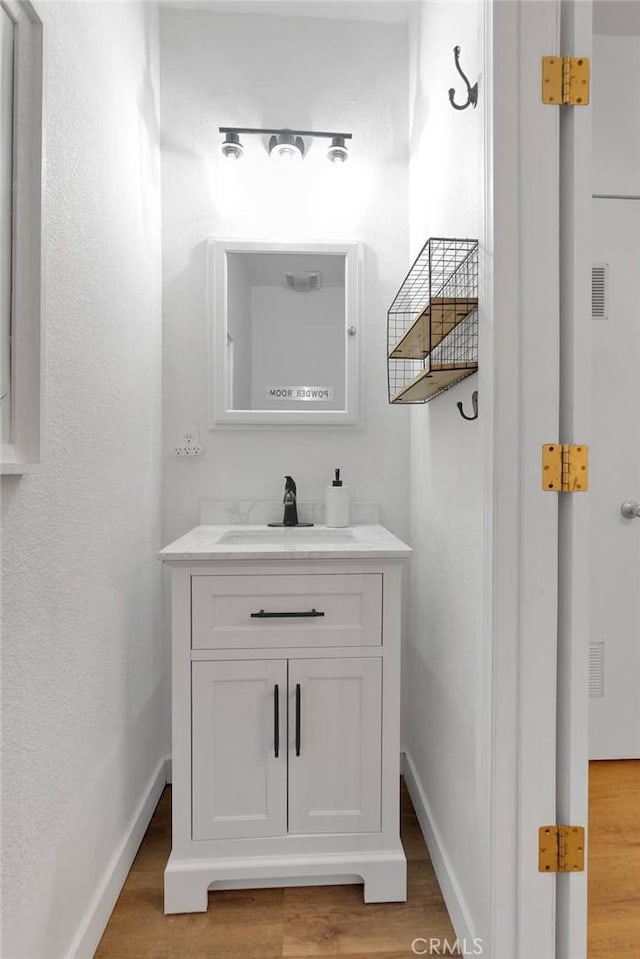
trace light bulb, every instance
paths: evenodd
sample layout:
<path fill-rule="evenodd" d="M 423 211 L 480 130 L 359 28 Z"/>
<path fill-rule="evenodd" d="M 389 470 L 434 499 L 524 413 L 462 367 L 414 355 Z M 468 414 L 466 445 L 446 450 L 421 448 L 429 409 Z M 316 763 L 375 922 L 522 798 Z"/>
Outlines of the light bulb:
<path fill-rule="evenodd" d="M 327 151 L 327 157 L 333 164 L 340 164 L 345 162 L 348 158 L 348 151 L 344 137 L 337 136 L 332 138 L 331 144 Z"/>
<path fill-rule="evenodd" d="M 303 157 L 305 148 L 303 138 L 285 132 L 272 136 L 269 143 L 269 154 L 275 160 L 290 162 L 299 162 Z"/>
<path fill-rule="evenodd" d="M 274 159 L 289 161 L 301 158 L 300 152 L 293 147 L 286 145 L 280 145 L 275 148 L 272 153 Z"/>

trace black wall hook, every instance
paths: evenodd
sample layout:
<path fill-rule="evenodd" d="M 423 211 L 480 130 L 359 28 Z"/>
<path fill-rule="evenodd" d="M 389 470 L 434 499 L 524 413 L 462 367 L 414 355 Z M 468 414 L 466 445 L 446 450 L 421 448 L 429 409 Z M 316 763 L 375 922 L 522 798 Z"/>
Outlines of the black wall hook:
<path fill-rule="evenodd" d="M 474 415 L 470 416 L 465 413 L 463 409 L 463 404 L 460 400 L 457 404 L 457 407 L 462 417 L 466 420 L 474 420 L 478 418 L 478 390 L 473 391 L 471 400 L 474 413 Z"/>
<path fill-rule="evenodd" d="M 478 94 L 478 83 L 476 82 L 472 87 L 460 66 L 459 61 L 461 50 L 461 46 L 457 45 L 454 48 L 454 54 L 455 66 L 467 87 L 468 98 L 466 103 L 460 105 L 454 101 L 455 93 L 455 88 L 450 88 L 448 92 L 450 102 L 453 108 L 457 110 L 464 110 L 471 105 L 475 108 L 477 106 Z"/>

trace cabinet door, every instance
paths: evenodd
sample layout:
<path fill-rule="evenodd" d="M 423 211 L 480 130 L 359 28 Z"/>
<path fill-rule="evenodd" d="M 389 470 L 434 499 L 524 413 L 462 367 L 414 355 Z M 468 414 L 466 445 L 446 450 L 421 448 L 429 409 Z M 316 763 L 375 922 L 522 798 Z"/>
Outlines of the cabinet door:
<path fill-rule="evenodd" d="M 381 829 L 381 680 L 382 664 L 379 658 L 289 660 L 289 832 L 295 834 L 376 832 Z"/>
<path fill-rule="evenodd" d="M 194 839 L 244 838 L 283 835 L 286 831 L 286 775 L 287 753 L 286 712 L 286 661 L 265 660 L 261 661 L 201 662 L 192 663 L 192 830 Z"/>

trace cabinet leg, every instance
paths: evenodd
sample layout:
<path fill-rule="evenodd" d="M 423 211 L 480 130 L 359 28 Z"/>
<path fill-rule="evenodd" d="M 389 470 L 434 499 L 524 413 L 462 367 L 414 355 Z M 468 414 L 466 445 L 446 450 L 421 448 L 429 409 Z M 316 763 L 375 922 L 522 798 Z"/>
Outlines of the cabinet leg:
<path fill-rule="evenodd" d="M 199 912 L 206 912 L 208 903 L 208 882 L 207 878 L 199 874 L 182 870 L 178 867 L 172 867 L 170 860 L 165 870 L 164 883 L 164 914 Z"/>
<path fill-rule="evenodd" d="M 406 863 L 404 855 L 400 858 L 376 864 L 367 869 L 361 870 L 364 882 L 364 903 L 387 902 L 406 902 Z"/>

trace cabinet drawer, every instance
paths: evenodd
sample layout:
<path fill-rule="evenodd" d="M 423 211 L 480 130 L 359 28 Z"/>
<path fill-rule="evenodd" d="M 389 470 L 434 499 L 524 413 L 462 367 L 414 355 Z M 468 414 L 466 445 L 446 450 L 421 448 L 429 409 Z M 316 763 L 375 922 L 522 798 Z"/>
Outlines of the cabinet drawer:
<path fill-rule="evenodd" d="M 314 646 L 318 647 L 373 646 L 381 644 L 382 574 L 315 574 L 309 575 L 211 576 L 192 576 L 192 648 L 200 649 L 256 648 Z"/>

